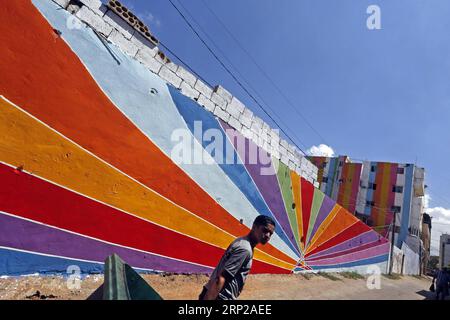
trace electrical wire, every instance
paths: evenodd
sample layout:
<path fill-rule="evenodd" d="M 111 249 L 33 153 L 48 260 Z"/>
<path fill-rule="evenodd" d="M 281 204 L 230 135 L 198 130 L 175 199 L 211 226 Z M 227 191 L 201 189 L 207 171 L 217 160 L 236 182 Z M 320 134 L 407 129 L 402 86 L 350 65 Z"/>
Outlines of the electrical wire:
<path fill-rule="evenodd" d="M 193 32 L 208 50 L 224 69 L 236 82 L 247 94 L 259 107 L 279 128 L 288 139 L 306 156 L 306 152 L 296 144 L 294 140 L 285 131 L 278 123 L 265 109 L 258 100 L 257 100 L 234 74 L 221 60 L 217 55 L 200 35 L 181 11 L 174 3 L 172 0 L 168 0 L 171 4 L 179 14 Z"/>

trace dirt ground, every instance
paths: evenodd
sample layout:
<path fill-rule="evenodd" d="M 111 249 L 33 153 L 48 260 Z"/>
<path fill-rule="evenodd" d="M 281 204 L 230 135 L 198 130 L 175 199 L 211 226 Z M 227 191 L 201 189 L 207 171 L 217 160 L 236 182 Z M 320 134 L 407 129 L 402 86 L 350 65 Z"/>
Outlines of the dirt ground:
<path fill-rule="evenodd" d="M 416 300 L 431 299 L 435 296 L 428 291 L 431 281 L 429 277 L 402 276 L 394 279 L 381 276 L 381 289 L 367 289 L 366 279 L 354 279 L 338 274 L 327 276 L 317 274 L 313 275 L 250 275 L 239 300 L 278 300 L 342 299 L 347 300 L 370 299 L 405 300 Z M 42 277 L 38 276 L 12 277 L 0 279 L 0 300 L 35 299 L 80 300 L 85 299 L 103 283 L 103 275 L 90 275 L 83 279 L 79 290 L 70 290 L 67 285 L 67 279 L 60 276 L 48 276 Z M 189 300 L 196 299 L 208 277 L 204 275 L 143 275 L 147 282 L 165 299 L 185 299 Z"/>

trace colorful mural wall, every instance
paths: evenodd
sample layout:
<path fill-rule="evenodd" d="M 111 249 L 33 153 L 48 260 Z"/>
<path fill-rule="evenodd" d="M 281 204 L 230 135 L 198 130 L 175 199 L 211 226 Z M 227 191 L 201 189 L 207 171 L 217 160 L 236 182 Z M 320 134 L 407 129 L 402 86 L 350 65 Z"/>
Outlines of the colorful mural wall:
<path fill-rule="evenodd" d="M 288 273 L 309 270 L 362 269 L 373 263 L 385 269 L 389 250 L 389 242 L 285 165 L 270 157 L 268 162 L 252 161 L 252 150 L 265 154 L 250 141 L 192 100 L 188 98 L 113 45 L 103 41 L 88 26 L 70 30 L 66 21 L 71 15 L 50 0 L 4 1 L 0 7 L 1 42 L 0 61 L 0 249 L 0 275 L 65 272 L 69 265 L 78 265 L 83 272 L 102 272 L 104 258 L 115 252 L 131 265 L 143 271 L 210 273 L 233 238 L 248 232 L 255 217 L 262 213 L 276 219 L 277 228 L 269 244 L 256 247 L 252 273 Z M 215 134 L 215 146 L 197 131 L 199 125 Z M 206 160 L 192 163 L 173 161 L 174 153 L 178 155 Z M 187 148 L 180 148 L 180 137 L 189 138 Z M 232 156 L 234 162 L 218 161 L 218 156 Z"/>

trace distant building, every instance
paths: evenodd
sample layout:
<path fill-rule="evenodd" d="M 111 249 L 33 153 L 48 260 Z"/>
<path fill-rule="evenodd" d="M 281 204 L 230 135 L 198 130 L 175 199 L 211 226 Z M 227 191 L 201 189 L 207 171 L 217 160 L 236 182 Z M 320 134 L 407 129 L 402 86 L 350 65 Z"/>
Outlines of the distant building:
<path fill-rule="evenodd" d="M 439 267 L 441 268 L 446 267 L 450 267 L 450 235 L 448 234 L 443 234 L 440 236 L 439 257 Z"/>
<path fill-rule="evenodd" d="M 426 274 L 426 269 L 429 264 L 431 253 L 430 254 L 431 246 L 431 230 L 432 226 L 431 217 L 426 213 L 424 213 L 422 217 L 422 230 L 421 237 L 423 245 L 423 254 L 422 258 L 423 262 L 423 268 L 422 272 Z"/>
<path fill-rule="evenodd" d="M 421 240 L 422 220 L 424 209 L 424 198 L 425 193 L 424 176 L 424 169 L 411 164 L 365 161 L 361 163 L 353 162 L 347 156 L 329 157 L 318 157 L 314 156 L 309 158 L 318 168 L 319 189 L 336 201 L 385 237 L 390 238 L 395 213 L 396 217 L 394 244 L 399 248 L 408 247 L 408 252 L 413 251 L 417 254 L 417 259 L 423 259 L 420 252 L 424 250 Z"/>

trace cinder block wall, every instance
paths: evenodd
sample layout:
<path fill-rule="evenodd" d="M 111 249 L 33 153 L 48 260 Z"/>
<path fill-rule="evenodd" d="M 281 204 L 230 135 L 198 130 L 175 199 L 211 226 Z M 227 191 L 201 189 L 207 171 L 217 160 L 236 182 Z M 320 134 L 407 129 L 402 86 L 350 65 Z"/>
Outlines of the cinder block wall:
<path fill-rule="evenodd" d="M 89 25 L 108 40 L 116 45 L 127 54 L 137 60 L 168 83 L 180 90 L 183 94 L 196 101 L 205 108 L 240 132 L 259 146 L 310 182 L 317 188 L 319 184 L 317 178 L 318 169 L 292 144 L 280 137 L 279 133 L 258 117 L 237 98 L 220 85 L 211 88 L 184 67 L 176 64 L 168 59 L 164 52 L 153 43 L 145 38 L 137 31 L 124 22 L 122 18 L 109 9 L 99 0 L 79 0 L 84 5 L 80 7 L 69 6 L 69 0 L 54 0 L 64 8 L 70 10 L 81 20 Z"/>

